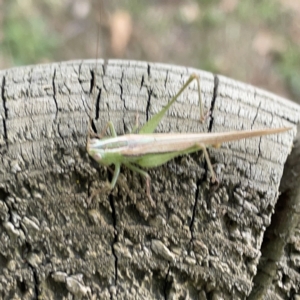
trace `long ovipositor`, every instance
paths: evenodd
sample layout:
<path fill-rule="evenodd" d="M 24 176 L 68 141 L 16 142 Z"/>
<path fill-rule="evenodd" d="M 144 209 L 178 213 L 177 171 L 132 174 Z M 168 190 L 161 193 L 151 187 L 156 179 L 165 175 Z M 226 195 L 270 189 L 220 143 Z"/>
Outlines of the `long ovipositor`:
<path fill-rule="evenodd" d="M 166 153 L 186 150 L 196 145 L 201 145 L 206 147 L 217 146 L 225 142 L 229 142 L 248 138 L 279 133 L 287 131 L 291 129 L 291 127 L 285 127 L 281 128 L 275 128 L 252 130 L 211 133 L 172 133 L 142 134 L 129 134 L 115 137 L 111 137 L 107 139 L 90 139 L 90 152 L 96 154 L 100 157 L 108 153 L 117 153 L 126 157 L 135 156 L 139 156 L 147 154 L 162 153 Z"/>

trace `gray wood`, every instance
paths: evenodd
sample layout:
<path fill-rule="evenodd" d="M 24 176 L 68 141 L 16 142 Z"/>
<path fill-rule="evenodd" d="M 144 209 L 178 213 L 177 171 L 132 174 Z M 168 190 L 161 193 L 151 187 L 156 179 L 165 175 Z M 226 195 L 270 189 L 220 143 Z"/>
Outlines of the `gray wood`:
<path fill-rule="evenodd" d="M 300 180 L 300 133 L 298 129 L 291 155 L 289 156 L 284 168 L 284 172 L 280 187 L 280 196 L 276 205 L 275 212 L 272 218 L 272 222 L 265 232 L 262 248 L 262 258 L 259 264 L 257 273 L 254 279 L 254 286 L 248 299 L 295 299 L 299 299 L 300 274 L 299 273 L 299 254 L 300 246 L 299 228 L 300 220 L 299 216 L 300 190 L 299 184 Z"/>
<path fill-rule="evenodd" d="M 111 177 L 110 172 L 89 158 L 85 149 L 89 115 L 92 110 L 95 127 L 99 133 L 111 119 L 120 135 L 134 126 L 137 112 L 141 124 L 161 109 L 178 90 L 192 71 L 201 76 L 201 86 L 206 111 L 211 110 L 211 115 L 203 125 L 198 122 L 199 112 L 196 84 L 192 84 L 171 109 L 158 127 L 157 132 L 212 132 L 296 125 L 300 121 L 300 107 L 292 102 L 256 88 L 224 77 L 188 68 L 143 62 L 110 60 L 98 62 L 95 77 L 96 61 L 77 61 L 10 69 L 1 72 L 0 137 L 1 154 L 0 177 L 1 232 L 0 247 L 0 293 L 4 299 L 97 299 L 180 299 L 244 299 L 250 294 L 257 271 L 264 234 L 271 221 L 278 195 L 278 189 L 285 161 L 292 147 L 296 129 L 284 134 L 245 140 L 224 145 L 219 149 L 210 149 L 209 153 L 220 183 L 217 187 L 210 183 L 203 157 L 198 153 L 177 158 L 163 166 L 149 171 L 152 179 L 152 197 L 156 203 L 156 208 L 152 208 L 145 192 L 144 179 L 124 168 L 116 187 L 110 194 L 100 193 L 87 205 L 88 197 Z"/>

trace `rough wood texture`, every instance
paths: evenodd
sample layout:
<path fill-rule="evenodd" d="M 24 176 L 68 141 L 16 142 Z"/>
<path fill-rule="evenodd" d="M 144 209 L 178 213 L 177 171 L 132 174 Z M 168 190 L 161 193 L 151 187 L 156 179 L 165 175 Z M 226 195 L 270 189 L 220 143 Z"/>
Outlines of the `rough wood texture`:
<path fill-rule="evenodd" d="M 300 190 L 299 184 L 300 180 L 300 135 L 299 129 L 294 144 L 294 148 L 285 165 L 282 179 L 280 187 L 281 194 L 276 205 L 274 214 L 270 225 L 265 232 L 264 239 L 262 246 L 262 258 L 260 261 L 257 274 L 254 279 L 254 286 L 248 299 L 250 300 L 263 299 L 299 299 L 300 276 L 299 272 L 300 260 L 300 239 L 299 230 L 300 220 L 299 216 Z"/>
<path fill-rule="evenodd" d="M 0 294 L 3 299 L 99 299 L 245 299 L 251 292 L 259 261 L 265 230 L 269 226 L 278 196 L 278 188 L 287 156 L 291 150 L 296 129 L 284 134 L 240 141 L 224 145 L 219 149 L 210 149 L 210 156 L 220 182 L 218 188 L 210 184 L 203 157 L 199 154 L 181 157 L 149 172 L 152 179 L 152 196 L 158 206 L 154 209 L 146 197 L 143 178 L 124 169 L 116 187 L 110 195 L 100 194 L 94 198 L 91 206 L 87 207 L 87 199 L 95 189 L 102 187 L 111 174 L 89 158 L 85 150 L 87 128 L 90 110 L 94 111 L 94 124 L 99 133 L 109 119 L 113 121 L 118 134 L 122 134 L 134 125 L 137 111 L 141 123 L 158 111 L 175 94 L 192 71 L 200 74 L 206 110 L 211 110 L 211 116 L 204 125 L 198 124 L 199 112 L 195 83 L 183 94 L 158 127 L 158 132 L 178 132 L 223 131 L 285 126 L 299 123 L 300 107 L 280 97 L 241 83 L 205 72 L 174 66 L 131 61 L 99 61 L 95 77 L 95 61 L 78 61 L 65 63 L 17 68 L 1 72 L 1 100 L 0 147 L 1 154 L 0 171 L 0 215 L 1 219 L 0 260 Z M 96 81 L 96 94 L 90 94 Z M 281 300 L 288 293 L 280 292 Z"/>

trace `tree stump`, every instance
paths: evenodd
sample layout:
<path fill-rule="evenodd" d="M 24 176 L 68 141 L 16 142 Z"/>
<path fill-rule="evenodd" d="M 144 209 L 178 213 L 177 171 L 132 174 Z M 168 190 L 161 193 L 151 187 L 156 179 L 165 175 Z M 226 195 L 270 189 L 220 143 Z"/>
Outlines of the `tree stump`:
<path fill-rule="evenodd" d="M 294 236 L 286 235 L 281 249 L 289 242 L 290 262 L 285 250 L 273 260 L 273 268 L 265 268 L 263 263 L 279 244 L 274 243 L 265 256 L 261 256 L 262 246 L 275 209 L 279 194 L 278 189 L 287 157 L 292 149 L 296 128 L 285 133 L 224 144 L 219 149 L 209 148 L 209 154 L 219 181 L 219 186 L 212 185 L 202 152 L 179 157 L 162 166 L 148 170 L 151 177 L 151 195 L 157 206 L 153 208 L 145 192 L 145 180 L 123 167 L 115 189 L 110 193 L 98 193 L 89 204 L 88 199 L 94 191 L 105 186 L 112 176 L 109 170 L 90 159 L 85 149 L 90 115 L 92 111 L 93 127 L 99 134 L 109 120 L 113 121 L 118 135 L 124 134 L 134 126 L 137 114 L 141 125 L 161 109 L 179 89 L 192 72 L 200 74 L 201 88 L 206 110 L 212 112 L 203 125 L 199 121 L 199 107 L 196 83 L 192 84 L 170 109 L 157 128 L 157 132 L 221 132 L 298 125 L 300 118 L 300 107 L 292 102 L 257 88 L 217 75 L 189 68 L 145 62 L 113 60 L 96 62 L 91 60 L 22 67 L 2 71 L 0 141 L 1 150 L 0 175 L 1 236 L 0 243 L 0 293 L 2 299 L 245 299 L 254 293 L 263 299 L 270 295 L 285 299 L 299 292 L 299 229 Z M 297 215 L 296 204 L 287 209 L 286 218 Z M 297 229 L 298 217 L 287 220 Z"/>

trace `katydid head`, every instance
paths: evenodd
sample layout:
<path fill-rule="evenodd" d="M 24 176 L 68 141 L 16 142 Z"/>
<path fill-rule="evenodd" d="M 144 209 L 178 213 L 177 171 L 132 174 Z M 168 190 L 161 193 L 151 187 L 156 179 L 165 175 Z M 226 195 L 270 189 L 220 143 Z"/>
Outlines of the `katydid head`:
<path fill-rule="evenodd" d="M 89 142 L 87 146 L 87 151 L 90 156 L 96 161 L 101 164 L 105 166 L 107 166 L 118 163 L 118 162 L 122 161 L 122 155 L 119 151 L 119 147 L 121 147 L 124 145 L 124 141 L 122 141 L 122 138 L 106 138 L 100 139 L 94 138 L 89 140 Z"/>
<path fill-rule="evenodd" d="M 93 145 L 93 141 L 95 140 L 91 140 L 90 142 L 90 146 L 88 150 L 89 155 L 95 160 L 98 162 L 100 162 L 102 159 L 102 153 L 99 153 L 101 152 L 95 150 L 92 145 Z"/>
<path fill-rule="evenodd" d="M 104 165 L 110 165 L 105 163 L 105 159 L 104 161 L 103 158 L 105 155 L 105 150 L 101 148 L 101 144 L 99 148 L 99 139 L 90 139 L 88 144 L 87 147 L 87 151 L 90 156 L 96 161 Z"/>

